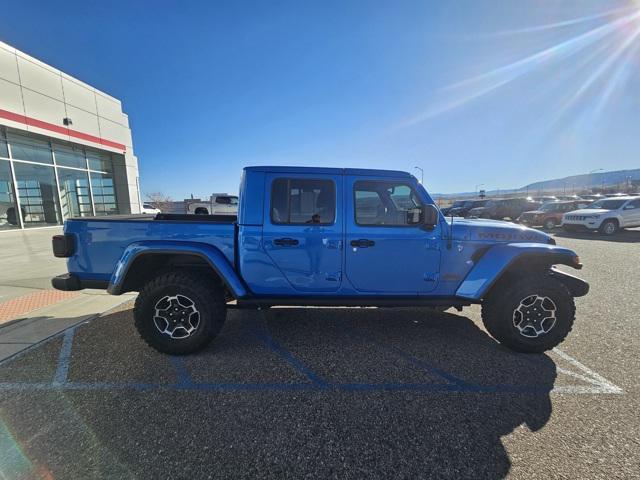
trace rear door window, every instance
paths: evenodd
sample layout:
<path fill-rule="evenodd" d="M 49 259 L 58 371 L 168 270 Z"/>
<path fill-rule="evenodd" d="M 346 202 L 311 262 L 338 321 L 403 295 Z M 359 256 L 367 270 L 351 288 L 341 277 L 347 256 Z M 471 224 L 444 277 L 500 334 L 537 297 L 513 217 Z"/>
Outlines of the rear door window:
<path fill-rule="evenodd" d="M 273 181 L 271 195 L 271 221 L 275 224 L 317 224 L 326 225 L 333 224 L 335 220 L 336 200 L 336 191 L 333 180 L 315 179 L 280 178 Z"/>

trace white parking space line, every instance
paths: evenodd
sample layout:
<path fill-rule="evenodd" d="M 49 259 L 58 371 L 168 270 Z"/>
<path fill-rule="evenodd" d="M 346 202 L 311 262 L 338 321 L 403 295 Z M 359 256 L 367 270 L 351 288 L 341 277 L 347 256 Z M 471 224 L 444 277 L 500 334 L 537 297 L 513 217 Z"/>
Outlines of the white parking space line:
<path fill-rule="evenodd" d="M 551 352 L 581 371 L 581 373 L 572 372 L 557 366 L 557 371 L 564 374 L 584 381 L 592 384 L 594 386 L 575 386 L 571 385 L 567 386 L 557 386 L 551 391 L 554 393 L 595 393 L 618 394 L 624 393 L 623 390 L 566 353 L 555 347 Z"/>

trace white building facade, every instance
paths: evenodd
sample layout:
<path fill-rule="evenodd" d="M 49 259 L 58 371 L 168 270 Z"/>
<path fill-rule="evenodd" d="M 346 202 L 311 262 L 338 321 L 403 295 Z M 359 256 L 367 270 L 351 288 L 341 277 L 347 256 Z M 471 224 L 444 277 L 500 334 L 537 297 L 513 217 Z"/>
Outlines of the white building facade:
<path fill-rule="evenodd" d="M 43 227 L 60 225 L 66 218 L 99 215 L 140 213 L 140 203 L 138 165 L 132 144 L 132 137 L 127 115 L 123 113 L 120 101 L 0 41 L 0 230 Z"/>

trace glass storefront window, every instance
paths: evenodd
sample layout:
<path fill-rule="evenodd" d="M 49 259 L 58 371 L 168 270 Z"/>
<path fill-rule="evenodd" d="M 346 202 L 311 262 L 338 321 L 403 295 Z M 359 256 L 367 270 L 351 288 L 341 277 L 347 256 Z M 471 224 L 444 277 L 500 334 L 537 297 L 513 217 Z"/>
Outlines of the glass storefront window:
<path fill-rule="evenodd" d="M 20 212 L 23 220 L 22 226 L 26 228 L 59 225 L 67 218 L 124 213 L 130 212 L 126 162 L 125 156 L 61 140 L 51 139 L 28 132 L 0 127 L 0 230 L 20 228 Z"/>
<path fill-rule="evenodd" d="M 53 160 L 49 142 L 38 138 L 30 137 L 12 132 L 7 132 L 7 138 L 11 148 L 12 158 L 22 160 L 48 164 L 52 164 Z"/>
<path fill-rule="evenodd" d="M 110 154 L 87 150 L 87 156 L 89 167 L 89 169 L 94 170 L 105 172 L 113 172 L 113 164 L 112 159 Z"/>
<path fill-rule="evenodd" d="M 16 208 L 14 190 L 9 161 L 5 160 L 0 160 L 0 230 L 19 228 L 20 224 L 19 219 L 19 215 Z"/>
<path fill-rule="evenodd" d="M 91 183 L 93 194 L 94 203 L 96 215 L 103 215 L 118 214 L 118 209 L 116 199 L 115 189 L 113 179 L 111 175 L 91 172 Z"/>
<path fill-rule="evenodd" d="M 6 140 L 4 133 L 1 129 L 0 131 L 0 157 L 3 157 L 8 158 L 8 152 Z"/>
<path fill-rule="evenodd" d="M 50 226 L 60 224 L 60 214 L 58 194 L 55 180 L 54 169 L 48 166 L 43 166 L 14 162 L 14 169 L 17 182 L 20 206 L 23 213 L 24 226 L 27 228 L 32 227 Z"/>
<path fill-rule="evenodd" d="M 72 167 L 86 169 L 86 162 L 83 149 L 75 147 L 71 147 L 54 143 L 54 150 L 56 162 L 57 165 L 62 166 Z"/>
<path fill-rule="evenodd" d="M 62 205 L 63 218 L 92 216 L 91 199 L 89 188 L 89 181 L 87 172 L 62 168 L 58 168 L 58 178 L 60 186 L 60 194 Z"/>

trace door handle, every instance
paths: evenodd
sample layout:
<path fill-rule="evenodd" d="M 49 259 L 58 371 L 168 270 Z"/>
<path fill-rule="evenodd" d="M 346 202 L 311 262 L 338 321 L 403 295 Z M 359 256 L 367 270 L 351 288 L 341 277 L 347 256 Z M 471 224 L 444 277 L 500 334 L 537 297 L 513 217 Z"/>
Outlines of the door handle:
<path fill-rule="evenodd" d="M 273 240 L 273 244 L 279 246 L 292 246 L 297 245 L 299 244 L 299 240 L 292 238 L 278 238 Z"/>
<path fill-rule="evenodd" d="M 360 239 L 356 240 L 352 240 L 349 244 L 354 247 L 365 248 L 372 247 L 376 244 L 373 240 L 363 239 Z"/>

